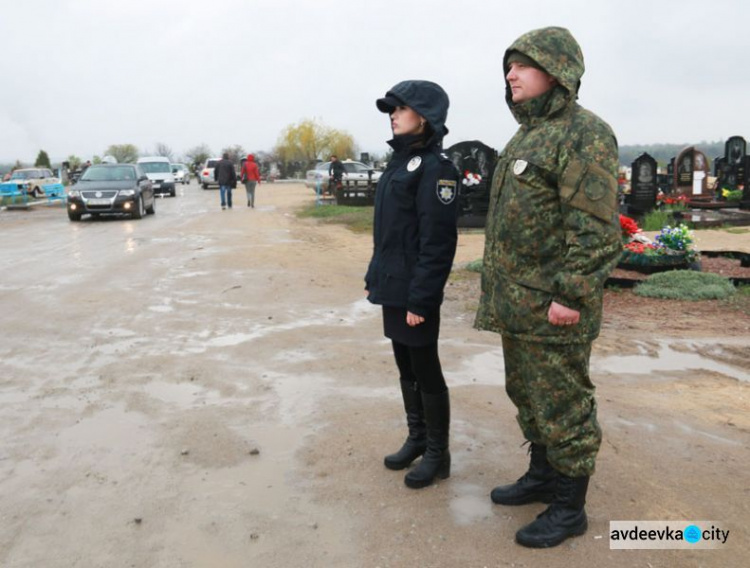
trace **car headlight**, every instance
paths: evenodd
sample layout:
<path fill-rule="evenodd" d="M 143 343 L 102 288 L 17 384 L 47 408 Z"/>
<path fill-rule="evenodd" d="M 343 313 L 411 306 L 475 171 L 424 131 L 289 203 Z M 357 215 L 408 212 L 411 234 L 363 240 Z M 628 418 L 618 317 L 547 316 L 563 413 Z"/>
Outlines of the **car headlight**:
<path fill-rule="evenodd" d="M 120 190 L 119 195 L 125 197 L 134 196 L 136 192 L 136 191 L 131 189 L 129 190 Z"/>
<path fill-rule="evenodd" d="M 76 190 L 72 190 L 68 192 L 68 196 L 71 197 L 80 197 L 80 191 Z"/>

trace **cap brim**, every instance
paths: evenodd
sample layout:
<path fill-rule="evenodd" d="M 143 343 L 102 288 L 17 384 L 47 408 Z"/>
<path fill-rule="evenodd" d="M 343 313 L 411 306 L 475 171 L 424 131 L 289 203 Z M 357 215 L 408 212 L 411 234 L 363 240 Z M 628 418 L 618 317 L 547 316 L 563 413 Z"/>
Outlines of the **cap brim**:
<path fill-rule="evenodd" d="M 398 106 L 402 106 L 404 103 L 393 95 L 387 95 L 384 97 L 376 100 L 376 105 L 378 110 L 384 113 L 390 113 Z"/>

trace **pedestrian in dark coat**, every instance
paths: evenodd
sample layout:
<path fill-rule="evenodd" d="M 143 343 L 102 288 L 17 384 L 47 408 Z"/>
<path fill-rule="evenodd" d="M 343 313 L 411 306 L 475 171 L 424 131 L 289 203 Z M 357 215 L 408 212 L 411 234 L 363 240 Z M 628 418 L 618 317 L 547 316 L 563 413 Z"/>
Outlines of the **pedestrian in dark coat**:
<path fill-rule="evenodd" d="M 232 208 L 232 189 L 236 188 L 237 181 L 237 177 L 234 164 L 229 158 L 229 152 L 224 152 L 221 159 L 216 165 L 214 172 L 214 179 L 219 184 L 221 204 L 222 209 Z"/>
<path fill-rule="evenodd" d="M 382 306 L 384 333 L 391 340 L 399 375 L 409 434 L 401 450 L 385 457 L 385 467 L 395 470 L 405 469 L 421 455 L 420 464 L 405 476 L 407 487 L 418 488 L 430 485 L 436 477 L 447 478 L 450 474 L 450 454 L 448 448 L 450 413 L 449 394 L 441 368 L 437 346 L 440 324 L 440 307 L 443 300 L 443 291 L 453 263 L 457 240 L 456 230 L 459 175 L 453 164 L 441 151 L 443 137 L 449 132 L 445 125 L 449 103 L 448 96 L 440 86 L 432 82 L 411 80 L 398 83 L 376 103 L 379 110 L 390 115 L 393 139 L 388 142 L 394 153 L 377 185 L 375 202 L 373 255 L 365 278 L 369 301 Z"/>

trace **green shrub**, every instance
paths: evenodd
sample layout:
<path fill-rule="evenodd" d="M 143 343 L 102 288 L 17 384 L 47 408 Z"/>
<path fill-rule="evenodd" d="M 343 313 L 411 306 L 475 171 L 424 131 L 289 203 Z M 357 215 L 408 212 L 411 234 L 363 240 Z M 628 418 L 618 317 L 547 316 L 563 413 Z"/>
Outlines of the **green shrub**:
<path fill-rule="evenodd" d="M 659 231 L 665 226 L 673 224 L 674 221 L 674 217 L 671 212 L 662 210 L 654 210 L 645 215 L 641 227 L 643 231 Z"/>
<path fill-rule="evenodd" d="M 737 292 L 729 280 L 716 274 L 685 270 L 674 270 L 651 275 L 642 283 L 635 288 L 635 294 L 640 296 L 664 299 L 690 300 L 692 301 L 727 298 Z"/>
<path fill-rule="evenodd" d="M 483 263 L 483 259 L 480 258 L 470 262 L 466 265 L 466 270 L 473 272 L 481 273 L 482 271 Z"/>

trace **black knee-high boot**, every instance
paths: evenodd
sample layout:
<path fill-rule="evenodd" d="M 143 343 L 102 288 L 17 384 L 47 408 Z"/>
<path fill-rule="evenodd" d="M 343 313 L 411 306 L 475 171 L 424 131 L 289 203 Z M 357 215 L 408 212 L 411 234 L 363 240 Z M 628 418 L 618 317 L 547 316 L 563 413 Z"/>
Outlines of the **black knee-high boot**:
<path fill-rule="evenodd" d="M 416 382 L 402 379 L 400 382 L 408 429 L 408 435 L 401 449 L 396 452 L 385 457 L 384 463 L 387 468 L 393 470 L 402 470 L 409 466 L 415 459 L 424 454 L 427 447 L 427 440 L 421 393 Z"/>
<path fill-rule="evenodd" d="M 416 489 L 428 486 L 433 482 L 435 478 L 445 479 L 450 476 L 451 457 L 449 451 L 449 437 L 450 411 L 449 392 L 447 390 L 438 394 L 429 394 L 422 392 L 422 400 L 426 427 L 427 443 L 427 448 L 419 464 L 405 476 L 405 483 L 408 487 Z"/>

